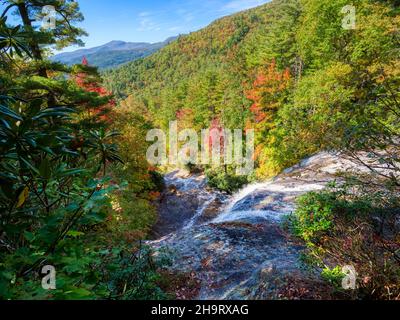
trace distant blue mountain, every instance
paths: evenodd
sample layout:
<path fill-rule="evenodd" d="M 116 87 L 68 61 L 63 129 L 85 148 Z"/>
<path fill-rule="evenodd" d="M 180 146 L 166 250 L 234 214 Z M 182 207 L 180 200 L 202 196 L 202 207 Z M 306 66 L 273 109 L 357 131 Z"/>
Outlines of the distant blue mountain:
<path fill-rule="evenodd" d="M 148 56 L 175 40 L 178 37 L 172 37 L 162 42 L 156 43 L 135 43 L 120 41 L 112 41 L 104 45 L 92 48 L 85 49 L 81 49 L 71 52 L 63 53 L 55 55 L 50 58 L 52 61 L 56 61 L 70 65 L 78 64 L 82 62 L 83 57 L 86 57 L 90 65 L 96 66 L 102 70 L 117 67 L 125 63 Z"/>

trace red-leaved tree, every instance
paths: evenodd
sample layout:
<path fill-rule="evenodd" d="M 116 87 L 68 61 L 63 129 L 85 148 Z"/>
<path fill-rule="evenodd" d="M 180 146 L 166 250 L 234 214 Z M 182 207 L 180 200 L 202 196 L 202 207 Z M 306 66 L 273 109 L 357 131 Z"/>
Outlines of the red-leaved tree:
<path fill-rule="evenodd" d="M 112 122 L 108 114 L 116 104 L 113 98 L 111 93 L 104 88 L 101 83 L 101 79 L 97 72 L 97 69 L 89 66 L 88 60 L 83 56 L 82 63 L 83 69 L 75 75 L 74 79 L 77 85 L 83 89 L 88 92 L 96 93 L 98 96 L 102 97 L 101 102 L 97 102 L 93 104 L 89 102 L 86 105 L 89 116 L 95 120 L 95 122 Z"/>

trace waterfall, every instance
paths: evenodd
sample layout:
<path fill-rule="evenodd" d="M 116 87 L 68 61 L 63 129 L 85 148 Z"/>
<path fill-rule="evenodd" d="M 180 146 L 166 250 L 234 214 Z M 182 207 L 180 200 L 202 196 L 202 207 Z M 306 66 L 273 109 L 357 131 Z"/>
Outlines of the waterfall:
<path fill-rule="evenodd" d="M 352 170 L 360 171 L 362 168 L 349 162 L 345 159 L 325 152 L 306 159 L 269 181 L 250 184 L 231 196 L 208 187 L 206 178 L 203 174 L 192 175 L 181 170 L 177 170 L 165 176 L 166 187 L 159 208 L 158 234 L 154 241 L 146 241 L 155 251 L 155 257 L 162 257 L 165 252 L 171 253 L 172 262 L 169 268 L 175 272 L 194 274 L 201 283 L 197 299 L 270 299 L 279 288 L 274 287 L 274 279 L 292 274 L 303 277 L 299 262 L 302 248 L 298 243 L 290 240 L 281 228 L 282 217 L 294 211 L 297 197 L 308 192 L 324 189 L 327 183 L 336 180 L 339 184 L 337 172 L 341 170 L 347 171 Z M 309 274 L 304 275 L 308 282 Z"/>
<path fill-rule="evenodd" d="M 320 190 L 325 187 L 323 183 L 296 182 L 296 184 L 290 183 L 283 180 L 272 180 L 267 182 L 250 184 L 234 195 L 218 217 L 216 217 L 211 223 L 218 223 L 248 220 L 257 220 L 261 219 L 278 222 L 284 216 L 291 213 L 294 209 L 293 201 L 287 201 L 287 199 L 292 199 L 300 194 L 312 191 Z"/>

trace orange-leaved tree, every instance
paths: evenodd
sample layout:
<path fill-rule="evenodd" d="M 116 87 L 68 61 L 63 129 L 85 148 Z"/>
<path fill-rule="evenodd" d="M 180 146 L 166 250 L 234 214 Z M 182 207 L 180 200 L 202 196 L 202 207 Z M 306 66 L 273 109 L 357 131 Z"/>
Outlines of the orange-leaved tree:
<path fill-rule="evenodd" d="M 256 132 L 256 149 L 255 156 L 258 161 L 261 168 L 265 166 L 268 160 L 267 151 L 268 146 L 271 141 L 270 131 L 276 127 L 276 118 L 278 110 L 285 104 L 287 99 L 291 81 L 291 77 L 289 68 L 282 71 L 278 69 L 275 61 L 272 62 L 261 68 L 256 71 L 255 79 L 250 89 L 246 91 L 246 97 L 253 102 L 250 108 L 252 116 L 247 125 L 248 128 L 254 128 Z"/>

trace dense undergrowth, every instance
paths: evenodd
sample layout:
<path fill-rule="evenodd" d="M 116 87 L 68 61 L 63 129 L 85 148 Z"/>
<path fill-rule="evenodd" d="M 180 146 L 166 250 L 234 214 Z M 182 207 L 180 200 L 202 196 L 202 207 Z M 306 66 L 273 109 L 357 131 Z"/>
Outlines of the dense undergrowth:
<path fill-rule="evenodd" d="M 156 219 L 156 210 L 152 204 L 162 189 L 162 176 L 145 160 L 145 136 L 150 124 L 131 112 L 117 107 L 112 95 L 103 88 L 102 80 L 95 68 L 89 66 L 86 60 L 72 67 L 50 62 L 46 58 L 50 47 L 62 48 L 80 42 L 80 37 L 86 33 L 73 25 L 83 19 L 77 3 L 72 1 L 4 1 L 8 4 L 0 21 L 0 198 L 0 299 L 161 299 L 169 297 L 161 288 L 160 265 L 167 261 L 163 259 L 154 260 L 150 249 L 142 245 Z M 41 14 L 43 4 L 53 5 L 58 9 L 57 30 L 40 29 L 32 24 L 33 18 Z M 7 17 L 7 11 L 14 11 L 21 19 L 23 25 L 13 25 Z"/>
<path fill-rule="evenodd" d="M 298 208 L 290 219 L 292 231 L 306 242 L 308 249 L 306 262 L 320 270 L 322 277 L 330 283 L 336 289 L 337 297 L 344 297 L 356 299 L 387 299 L 398 300 L 400 296 L 400 249 L 399 238 L 400 200 L 398 188 L 387 190 L 380 190 L 373 187 L 368 188 L 353 183 L 349 183 L 338 187 L 332 186 L 328 190 L 304 195 L 298 201 Z M 354 268 L 355 274 L 355 280 L 353 290 L 344 290 L 342 282 L 347 273 L 342 270 L 343 266 L 350 266 Z"/>

